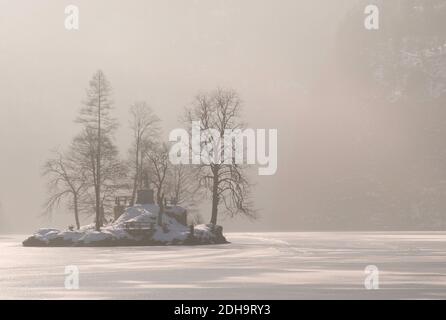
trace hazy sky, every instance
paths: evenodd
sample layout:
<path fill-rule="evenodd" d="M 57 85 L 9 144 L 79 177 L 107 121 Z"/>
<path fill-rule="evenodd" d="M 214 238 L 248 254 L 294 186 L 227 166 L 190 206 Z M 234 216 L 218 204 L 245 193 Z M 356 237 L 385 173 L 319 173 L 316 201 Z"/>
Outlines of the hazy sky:
<path fill-rule="evenodd" d="M 47 224 L 38 218 L 45 196 L 44 180 L 40 177 L 41 167 L 52 148 L 67 145 L 79 128 L 74 121 L 85 95 L 85 90 L 94 71 L 100 68 L 106 73 L 114 89 L 115 113 L 121 125 L 116 137 L 122 156 L 126 155 L 130 134 L 128 127 L 128 109 L 131 103 L 138 100 L 147 100 L 162 120 L 165 131 L 178 126 L 178 116 L 198 92 L 222 86 L 237 89 L 244 102 L 246 120 L 252 128 L 279 128 L 278 173 L 274 176 L 257 178 L 254 199 L 262 218 L 253 224 L 244 220 L 222 223 L 228 229 L 273 230 L 298 228 L 296 221 L 296 190 L 292 187 L 300 177 L 295 165 L 300 153 L 305 151 L 297 145 L 297 118 L 306 113 L 305 94 L 315 77 L 330 57 L 337 24 L 352 1 L 238 0 L 197 0 L 117 1 L 0 0 L 0 190 L 0 200 L 11 231 L 19 228 L 29 230 Z M 80 8 L 80 31 L 69 31 L 64 28 L 65 8 L 70 3 Z M 59 226 L 66 226 L 72 216 L 67 215 L 52 222 Z"/>

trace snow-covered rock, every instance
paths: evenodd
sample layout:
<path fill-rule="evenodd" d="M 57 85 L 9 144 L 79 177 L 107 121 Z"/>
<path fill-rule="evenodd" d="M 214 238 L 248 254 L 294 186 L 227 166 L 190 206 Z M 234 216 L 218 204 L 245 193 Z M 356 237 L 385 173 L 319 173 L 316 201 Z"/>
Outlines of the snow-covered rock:
<path fill-rule="evenodd" d="M 130 246 L 153 245 L 198 245 L 228 243 L 223 235 L 221 226 L 205 225 L 199 225 L 194 227 L 193 231 L 187 226 L 179 222 L 180 220 L 175 218 L 185 213 L 185 209 L 177 206 L 168 208 L 163 216 L 163 226 L 158 226 L 157 221 L 159 210 L 157 205 L 150 204 L 148 205 L 138 205 L 126 209 L 125 211 L 117 220 L 106 226 L 102 227 L 100 231 L 95 230 L 94 224 L 81 227 L 78 231 L 61 231 L 57 229 L 48 228 L 39 230 L 23 242 L 23 246 L 47 246 L 51 247 L 58 246 Z"/>

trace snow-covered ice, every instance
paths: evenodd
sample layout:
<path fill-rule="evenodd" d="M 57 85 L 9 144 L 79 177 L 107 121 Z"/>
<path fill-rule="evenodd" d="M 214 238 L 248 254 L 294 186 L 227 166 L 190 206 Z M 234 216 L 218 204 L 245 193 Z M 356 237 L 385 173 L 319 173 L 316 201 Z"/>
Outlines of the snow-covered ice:
<path fill-rule="evenodd" d="M 0 236 L 0 298 L 49 299 L 73 298 L 102 299 L 114 298 L 125 299 L 305 299 L 309 298 L 324 299 L 369 299 L 446 298 L 446 232 L 421 232 L 371 233 L 227 233 L 230 244 L 193 247 L 184 246 L 91 248 L 87 247 L 57 248 L 44 248 L 22 247 L 21 242 L 23 236 Z M 64 285 L 65 277 L 64 272 L 67 265 L 77 265 L 80 272 L 80 290 L 65 290 Z M 379 290 L 365 290 L 365 267 L 372 264 L 379 268 Z"/>

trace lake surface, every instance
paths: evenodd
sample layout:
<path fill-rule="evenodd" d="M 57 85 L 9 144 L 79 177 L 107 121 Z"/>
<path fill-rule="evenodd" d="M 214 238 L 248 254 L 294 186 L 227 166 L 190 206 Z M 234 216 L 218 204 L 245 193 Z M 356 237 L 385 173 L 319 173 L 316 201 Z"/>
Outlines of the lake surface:
<path fill-rule="evenodd" d="M 26 248 L 21 246 L 21 242 L 26 236 L 0 236 L 0 299 L 229 299 L 409 299 L 446 299 L 446 232 L 375 232 L 345 233 L 340 232 L 298 233 L 230 233 L 226 234 L 231 244 L 212 246 L 188 247 L 66 248 Z M 76 265 L 79 271 L 79 290 L 69 290 L 65 288 L 65 266 Z M 379 272 L 373 279 L 375 285 L 379 283 L 379 290 L 366 290 L 365 283 L 370 287 L 370 280 L 364 270 L 371 265 L 376 266 Z"/>

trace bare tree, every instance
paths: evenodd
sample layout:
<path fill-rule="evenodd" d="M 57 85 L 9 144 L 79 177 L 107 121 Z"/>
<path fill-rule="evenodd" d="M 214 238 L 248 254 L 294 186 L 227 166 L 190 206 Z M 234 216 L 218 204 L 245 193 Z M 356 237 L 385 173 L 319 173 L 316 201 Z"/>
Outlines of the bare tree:
<path fill-rule="evenodd" d="M 148 145 L 158 137 L 159 133 L 159 124 L 160 120 L 146 102 L 136 102 L 130 107 L 131 120 L 130 124 L 133 134 L 133 145 L 130 151 L 131 156 L 133 159 L 133 166 L 134 173 L 132 190 L 131 205 L 133 206 L 135 202 L 136 194 L 138 187 L 140 187 L 143 182 L 144 171 L 143 166 L 144 153 L 147 151 Z"/>
<path fill-rule="evenodd" d="M 52 158 L 46 161 L 43 168 L 43 176 L 48 177 L 48 190 L 50 194 L 48 199 L 45 204 L 45 209 L 47 213 L 51 212 L 54 208 L 59 206 L 61 202 L 68 198 L 71 202 L 71 206 L 73 209 L 77 230 L 80 228 L 79 212 L 79 202 L 82 195 L 85 191 L 87 187 L 85 172 L 75 162 L 60 151 L 54 151 Z"/>
<path fill-rule="evenodd" d="M 84 106 L 81 110 L 77 122 L 82 124 L 88 130 L 88 134 L 95 132 L 96 137 L 93 141 L 97 144 L 90 146 L 95 150 L 90 155 L 94 157 L 95 164 L 94 166 L 93 179 L 95 195 L 96 229 L 100 231 L 102 210 L 101 205 L 101 189 L 103 180 L 101 176 L 103 172 L 101 160 L 103 159 L 103 143 L 110 142 L 109 138 L 117 126 L 116 121 L 111 117 L 110 112 L 112 108 L 112 102 L 110 98 L 111 92 L 111 87 L 103 72 L 99 69 L 93 76 L 90 82 L 87 91 L 87 98 L 84 102 Z"/>
<path fill-rule="evenodd" d="M 149 161 L 152 171 L 154 175 L 153 183 L 156 189 L 156 193 L 157 203 L 159 207 L 158 223 L 161 227 L 162 223 L 162 216 L 164 211 L 165 188 L 167 183 L 169 171 L 170 164 L 169 159 L 169 149 L 167 144 L 162 144 L 153 148 L 153 150 L 146 152 L 146 156 Z"/>
<path fill-rule="evenodd" d="M 256 216 L 249 199 L 250 193 L 250 185 L 243 165 L 237 164 L 232 154 L 226 151 L 221 147 L 225 134 L 225 130 L 232 130 L 243 129 L 244 125 L 241 119 L 241 101 L 237 93 L 232 90 L 218 89 L 207 94 L 202 94 L 197 96 L 192 106 L 186 110 L 186 115 L 185 120 L 189 125 L 194 121 L 200 121 L 200 128 L 202 132 L 211 129 L 215 129 L 218 133 L 218 137 L 211 136 L 202 137 L 201 142 L 201 147 L 209 151 L 221 159 L 218 161 L 214 161 L 202 162 L 198 167 L 198 179 L 201 186 L 210 191 L 212 198 L 212 207 L 210 223 L 216 225 L 218 215 L 219 207 L 222 206 L 227 214 L 234 216 L 240 214 L 244 215 L 250 218 L 255 218 Z M 227 157 L 232 157 L 228 161 Z"/>
<path fill-rule="evenodd" d="M 193 207 L 200 198 L 202 196 L 200 191 L 200 187 L 197 180 L 197 172 L 193 166 L 181 164 L 171 166 L 168 184 L 167 187 L 168 192 L 167 193 L 174 205 L 183 205 L 188 208 Z"/>
<path fill-rule="evenodd" d="M 83 209 L 89 211 L 93 206 L 95 209 L 95 223 L 101 225 L 104 220 L 104 214 L 105 210 L 112 201 L 112 197 L 117 190 L 125 187 L 124 182 L 126 175 L 126 169 L 122 162 L 118 159 L 118 150 L 108 136 L 102 135 L 100 160 L 101 166 L 101 173 L 99 182 L 97 179 L 97 161 L 98 155 L 96 131 L 88 128 L 74 138 L 71 147 L 71 157 L 86 174 L 88 190 L 84 193 L 81 204 Z M 99 206 L 100 210 L 98 215 L 96 210 L 97 206 L 97 185 L 101 185 L 99 200 Z"/>

